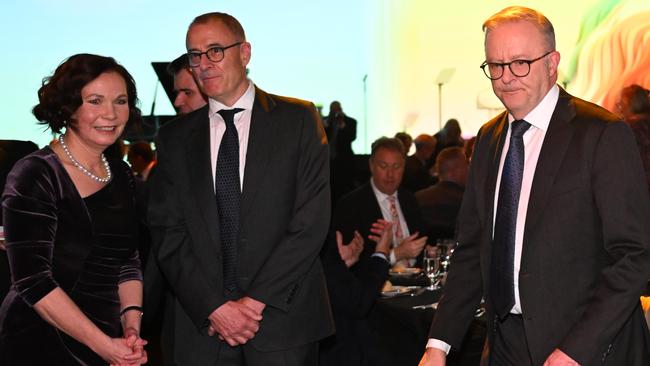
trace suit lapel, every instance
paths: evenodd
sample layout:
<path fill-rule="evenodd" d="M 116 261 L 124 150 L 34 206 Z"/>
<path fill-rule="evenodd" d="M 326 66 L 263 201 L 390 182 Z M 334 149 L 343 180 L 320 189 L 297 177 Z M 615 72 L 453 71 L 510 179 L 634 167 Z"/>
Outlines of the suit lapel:
<path fill-rule="evenodd" d="M 504 112 L 502 116 L 497 119 L 493 134 L 490 136 L 485 136 L 490 139 L 488 150 L 489 168 L 486 175 L 485 185 L 484 189 L 485 195 L 484 199 L 486 210 L 486 224 L 489 228 L 490 238 L 492 238 L 492 234 L 494 217 L 494 200 L 498 174 L 499 174 L 500 160 L 508 129 L 508 113 Z"/>
<path fill-rule="evenodd" d="M 210 149 L 210 131 L 208 115 L 208 108 L 206 105 L 204 113 L 200 113 L 195 121 L 194 130 L 190 133 L 186 153 L 187 165 L 191 184 L 193 188 L 194 197 L 197 206 L 200 210 L 205 221 L 205 227 L 214 243 L 216 244 L 220 243 L 220 239 L 218 220 L 218 214 L 213 182 Z M 220 244 L 215 246 L 220 249 Z"/>
<path fill-rule="evenodd" d="M 575 130 L 569 122 L 575 117 L 576 113 L 572 101 L 572 97 L 567 93 L 561 89 L 558 102 L 549 124 L 536 167 L 530 194 L 528 205 L 526 222 L 524 234 L 524 240 L 528 236 L 530 231 L 535 227 L 538 220 L 548 199 L 549 193 L 559 169 L 564 160 L 564 157 Z"/>
<path fill-rule="evenodd" d="M 247 212 L 251 209 L 257 190 L 262 183 L 266 170 L 271 148 L 275 140 L 272 135 L 272 126 L 273 120 L 271 112 L 275 105 L 275 103 L 269 95 L 257 87 L 255 89 L 255 99 L 252 112 L 244 176 L 242 195 L 241 212 L 242 221 Z"/>

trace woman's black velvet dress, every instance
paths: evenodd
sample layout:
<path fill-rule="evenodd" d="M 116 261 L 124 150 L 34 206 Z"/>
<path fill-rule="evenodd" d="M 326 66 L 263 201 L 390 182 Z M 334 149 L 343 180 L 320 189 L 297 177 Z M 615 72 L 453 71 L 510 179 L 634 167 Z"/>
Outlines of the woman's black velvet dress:
<path fill-rule="evenodd" d="M 48 146 L 17 162 L 8 178 L 2 200 L 7 251 L 12 277 L 12 288 L 0 307 L 0 365 L 102 365 L 107 364 L 88 348 L 46 322 L 31 307 L 56 287 L 62 288 L 88 318 L 110 337 L 121 337 L 119 287 L 120 282 L 142 279 L 137 250 L 137 222 L 135 210 L 133 180 L 126 164 L 121 161 L 109 161 L 114 178 L 99 191 L 83 199 L 56 155 Z"/>

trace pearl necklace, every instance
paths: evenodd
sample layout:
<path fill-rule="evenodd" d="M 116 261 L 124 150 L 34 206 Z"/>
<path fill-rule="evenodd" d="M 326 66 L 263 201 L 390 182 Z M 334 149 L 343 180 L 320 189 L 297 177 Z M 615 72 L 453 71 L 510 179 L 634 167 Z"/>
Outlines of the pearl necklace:
<path fill-rule="evenodd" d="M 89 177 L 99 183 L 106 183 L 110 181 L 112 177 L 112 173 L 109 166 L 104 154 L 101 154 L 101 159 L 107 174 L 106 177 L 102 178 L 95 175 L 88 169 L 81 165 L 73 156 L 65 143 L 63 135 L 60 135 L 58 140 L 69 160 L 80 170 Z"/>

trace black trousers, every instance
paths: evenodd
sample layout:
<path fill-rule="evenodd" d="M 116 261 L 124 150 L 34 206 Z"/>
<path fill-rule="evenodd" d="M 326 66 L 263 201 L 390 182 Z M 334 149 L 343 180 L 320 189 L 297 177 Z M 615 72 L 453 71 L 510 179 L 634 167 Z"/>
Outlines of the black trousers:
<path fill-rule="evenodd" d="M 517 314 L 510 314 L 502 320 L 496 318 L 495 323 L 496 331 L 490 353 L 490 366 L 532 366 L 532 362 L 526 338 L 524 325 L 522 316 Z"/>
<path fill-rule="evenodd" d="M 318 366 L 318 342 L 313 342 L 297 347 L 279 351 L 271 352 L 261 352 L 257 350 L 249 344 L 231 347 L 222 341 L 216 365 L 221 366 Z"/>

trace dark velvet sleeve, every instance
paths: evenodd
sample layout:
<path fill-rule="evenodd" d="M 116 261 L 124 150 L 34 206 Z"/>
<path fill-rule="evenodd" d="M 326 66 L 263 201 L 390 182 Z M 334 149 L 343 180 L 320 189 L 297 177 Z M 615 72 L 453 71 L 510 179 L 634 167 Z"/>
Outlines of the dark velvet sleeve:
<path fill-rule="evenodd" d="M 121 266 L 119 277 L 119 283 L 133 280 L 137 280 L 142 281 L 143 277 L 142 276 L 141 266 L 140 262 L 139 255 L 137 248 L 134 248 L 133 252 L 126 262 Z"/>
<path fill-rule="evenodd" d="M 132 244 L 131 247 L 132 253 L 122 266 L 120 270 L 118 283 L 134 280 L 142 281 L 143 277 L 141 267 L 141 263 L 138 246 L 140 232 L 135 225 L 131 240 Z M 125 173 L 128 185 L 127 189 L 129 193 L 130 203 L 133 210 L 136 210 L 136 201 L 135 197 L 136 191 L 136 181 L 130 168 L 124 161 L 118 161 L 117 164 L 120 164 L 120 167 Z"/>
<path fill-rule="evenodd" d="M 54 174 L 44 160 L 34 157 L 29 157 L 18 162 L 9 175 L 7 179 L 2 201 L 7 252 L 13 285 L 22 299 L 29 305 L 33 305 L 58 286 L 52 275 L 51 269 L 53 250 L 53 245 L 57 224 L 57 204 Z"/>

